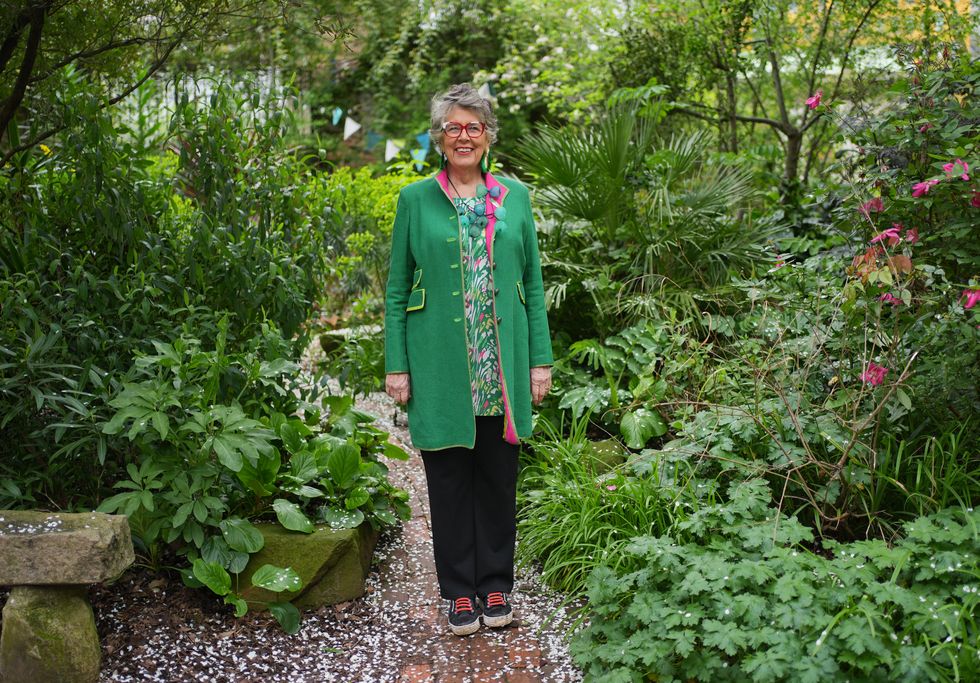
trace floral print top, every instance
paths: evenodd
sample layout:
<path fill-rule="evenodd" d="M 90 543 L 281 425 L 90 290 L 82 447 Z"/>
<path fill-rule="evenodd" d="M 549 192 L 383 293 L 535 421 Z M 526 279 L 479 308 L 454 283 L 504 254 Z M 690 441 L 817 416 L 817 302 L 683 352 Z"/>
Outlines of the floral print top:
<path fill-rule="evenodd" d="M 463 268 L 465 323 L 470 369 L 471 386 L 474 414 L 480 416 L 503 415 L 504 411 L 497 340 L 493 318 L 492 271 L 486 244 L 485 231 L 481 228 L 474 237 L 467 228 L 461 227 L 460 234 L 464 264 Z M 458 211 L 472 213 L 480 198 L 454 198 Z"/>

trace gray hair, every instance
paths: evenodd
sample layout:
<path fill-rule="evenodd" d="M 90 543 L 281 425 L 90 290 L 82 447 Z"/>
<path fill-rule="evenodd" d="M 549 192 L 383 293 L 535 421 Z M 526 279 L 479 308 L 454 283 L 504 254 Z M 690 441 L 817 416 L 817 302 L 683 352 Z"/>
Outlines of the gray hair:
<path fill-rule="evenodd" d="M 486 134 L 491 144 L 495 143 L 497 139 L 498 125 L 497 120 L 493 112 L 490 100 L 483 98 L 471 84 L 467 83 L 450 86 L 448 91 L 437 95 L 432 99 L 431 110 L 430 138 L 441 152 L 444 135 L 442 127 L 450 110 L 456 106 L 469 110 L 477 114 L 478 119 L 486 125 Z"/>

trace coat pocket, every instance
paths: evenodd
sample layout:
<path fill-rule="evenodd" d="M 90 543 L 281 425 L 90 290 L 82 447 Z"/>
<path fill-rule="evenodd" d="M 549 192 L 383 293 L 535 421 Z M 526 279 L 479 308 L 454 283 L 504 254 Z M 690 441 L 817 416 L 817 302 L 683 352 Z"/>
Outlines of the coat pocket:
<path fill-rule="evenodd" d="M 418 267 L 414 272 L 412 287 L 413 290 L 418 287 L 421 281 L 422 273 L 422 269 Z"/>
<path fill-rule="evenodd" d="M 406 311 L 409 312 L 420 310 L 424 308 L 425 302 L 425 288 L 418 288 L 411 291 L 407 304 Z"/>
<path fill-rule="evenodd" d="M 518 295 L 522 303 L 526 306 L 526 302 L 525 297 L 523 286 L 521 281 L 518 281 L 516 284 Z"/>

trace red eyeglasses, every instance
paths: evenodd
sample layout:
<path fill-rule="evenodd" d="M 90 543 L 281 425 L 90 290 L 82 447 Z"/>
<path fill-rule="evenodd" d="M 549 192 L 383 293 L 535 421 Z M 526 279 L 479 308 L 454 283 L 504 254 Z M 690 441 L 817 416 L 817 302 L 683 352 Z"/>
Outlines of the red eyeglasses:
<path fill-rule="evenodd" d="M 484 132 L 486 127 L 484 123 L 477 121 L 470 122 L 466 124 L 453 121 L 447 121 L 442 126 L 443 132 L 450 137 L 458 139 L 464 130 L 470 138 L 479 138 Z"/>

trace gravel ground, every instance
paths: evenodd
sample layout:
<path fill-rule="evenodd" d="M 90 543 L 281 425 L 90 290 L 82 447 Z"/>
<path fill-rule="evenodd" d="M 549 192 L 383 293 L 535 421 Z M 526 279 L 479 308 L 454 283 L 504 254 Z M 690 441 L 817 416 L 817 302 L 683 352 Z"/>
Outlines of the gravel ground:
<path fill-rule="evenodd" d="M 137 569 L 130 570 L 116 584 L 92 587 L 91 597 L 103 646 L 102 682 L 157 681 L 291 681 L 390 682 L 403 681 L 537 681 L 574 682 L 583 678 L 568 656 L 565 634 L 574 622 L 568 610 L 559 607 L 562 597 L 544 588 L 535 572 L 519 572 L 514 597 L 516 620 L 508 629 L 483 629 L 468 638 L 453 637 L 445 628 L 445 603 L 437 596 L 422 465 L 417 453 L 411 448 L 403 414 L 384 393 L 358 399 L 357 408 L 378 416 L 377 426 L 391 432 L 393 440 L 413 453 L 409 462 L 392 464 L 391 480 L 411 493 L 414 518 L 399 529 L 381 536 L 364 598 L 305 613 L 300 632 L 287 636 L 268 615 L 253 612 L 240 619 L 204 591 L 187 590 L 178 580 Z"/>

